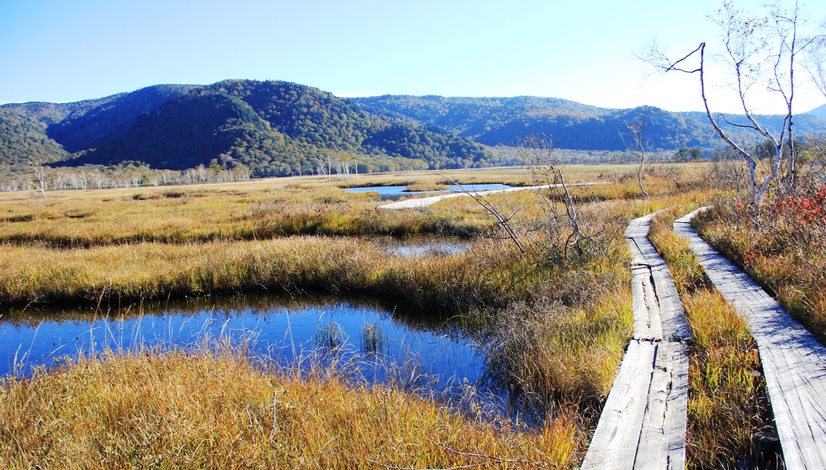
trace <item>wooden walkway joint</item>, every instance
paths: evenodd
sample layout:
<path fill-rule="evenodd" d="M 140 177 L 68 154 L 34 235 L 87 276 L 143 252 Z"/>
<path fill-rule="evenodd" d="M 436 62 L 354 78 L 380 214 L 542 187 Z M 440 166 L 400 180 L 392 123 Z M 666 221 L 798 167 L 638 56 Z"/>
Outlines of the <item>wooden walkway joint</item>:
<path fill-rule="evenodd" d="M 720 255 L 701 239 L 690 225 L 698 210 L 674 222 L 675 231 L 689 239 L 692 248 L 711 281 L 721 294 L 746 320 L 757 344 L 786 467 L 790 469 L 826 469 L 826 347 L 817 342 L 807 330 L 790 316 L 781 306 L 742 271 Z"/>
<path fill-rule="evenodd" d="M 626 231 L 626 237 L 632 254 L 634 333 L 603 409 L 601 417 L 581 468 L 586 469 L 681 469 L 685 467 L 685 441 L 688 391 L 688 365 L 686 341 L 691 339 L 690 329 L 685 319 L 683 308 L 667 266 L 646 237 L 653 214 L 632 221 Z"/>

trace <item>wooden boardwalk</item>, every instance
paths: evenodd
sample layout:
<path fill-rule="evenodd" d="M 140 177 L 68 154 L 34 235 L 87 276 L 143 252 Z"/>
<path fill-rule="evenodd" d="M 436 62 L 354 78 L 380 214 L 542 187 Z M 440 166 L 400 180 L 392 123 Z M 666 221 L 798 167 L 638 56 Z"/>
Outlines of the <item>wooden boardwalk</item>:
<path fill-rule="evenodd" d="M 790 469 L 826 469 L 826 347 L 818 343 L 808 331 L 786 313 L 779 304 L 744 273 L 717 253 L 696 234 L 690 223 L 696 211 L 674 222 L 675 231 L 688 238 L 693 249 L 711 281 L 724 297 L 746 320 L 757 343 L 786 467 Z"/>
<path fill-rule="evenodd" d="M 581 468 L 588 469 L 683 469 L 685 464 L 685 440 L 688 390 L 688 369 L 687 348 L 684 341 L 691 338 L 690 329 L 685 321 L 683 308 L 666 265 L 646 238 L 652 215 L 633 220 L 625 232 L 632 255 L 632 275 L 633 306 L 635 320 L 634 333 L 603 409 L 601 417 Z"/>

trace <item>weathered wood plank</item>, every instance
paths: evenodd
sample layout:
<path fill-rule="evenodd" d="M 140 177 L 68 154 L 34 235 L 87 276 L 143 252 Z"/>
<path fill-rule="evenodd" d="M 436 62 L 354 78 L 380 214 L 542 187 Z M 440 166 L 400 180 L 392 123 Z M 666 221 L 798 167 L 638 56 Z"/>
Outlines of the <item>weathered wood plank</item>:
<path fill-rule="evenodd" d="M 641 340 L 660 340 L 663 338 L 661 317 L 653 286 L 651 282 L 650 270 L 646 267 L 633 267 L 631 271 L 635 274 L 632 279 L 632 293 L 634 317 L 634 339 Z"/>
<path fill-rule="evenodd" d="M 657 347 L 653 342 L 632 340 L 628 347 L 605 404 L 596 430 L 581 468 L 586 469 L 597 469 L 610 468 L 619 470 L 633 468 L 648 399 L 655 356 Z"/>
<path fill-rule="evenodd" d="M 683 469 L 685 465 L 685 441 L 687 416 L 688 368 L 687 346 L 678 342 L 660 342 L 658 347 L 648 400 L 648 404 L 635 460 L 635 469 Z"/>
<path fill-rule="evenodd" d="M 667 340 L 680 342 L 692 339 L 691 329 L 686 319 L 683 307 L 667 265 L 663 262 L 661 266 L 651 267 L 651 274 L 656 290 L 657 297 L 662 318 L 663 330 L 663 338 Z"/>
<path fill-rule="evenodd" d="M 716 252 L 697 235 L 689 223 L 697 211 L 675 221 L 675 231 L 688 238 L 692 247 L 709 278 L 722 295 L 746 320 L 758 346 L 770 400 L 787 468 L 826 469 L 826 347 L 818 343 L 808 331 L 786 313 L 779 304 L 744 273 Z"/>

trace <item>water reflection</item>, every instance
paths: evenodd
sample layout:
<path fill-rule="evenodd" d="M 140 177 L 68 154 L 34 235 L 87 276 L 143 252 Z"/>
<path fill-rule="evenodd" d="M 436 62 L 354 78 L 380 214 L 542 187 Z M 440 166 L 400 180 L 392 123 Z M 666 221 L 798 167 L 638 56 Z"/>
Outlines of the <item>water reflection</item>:
<path fill-rule="evenodd" d="M 499 183 L 486 183 L 484 184 L 449 185 L 447 189 L 428 191 L 412 191 L 408 190 L 408 186 L 401 185 L 387 186 L 375 186 L 346 188 L 346 191 L 356 193 L 377 192 L 382 200 L 397 199 L 406 196 L 416 196 L 428 193 L 466 192 L 475 192 L 495 190 L 510 188 L 511 186 Z"/>
<path fill-rule="evenodd" d="M 363 380 L 370 382 L 392 382 L 405 388 L 456 402 L 466 394 L 469 385 L 486 391 L 489 408 L 502 399 L 501 393 L 488 385 L 484 353 L 477 343 L 440 319 L 427 316 L 420 312 L 404 312 L 396 308 L 389 309 L 373 302 L 347 302 L 326 300 L 302 302 L 261 297 L 239 296 L 220 300 L 199 300 L 169 305 L 164 309 L 148 306 L 128 308 L 118 314 L 102 315 L 87 311 L 32 311 L 7 315 L 0 319 L 0 374 L 30 375 L 34 367 L 51 367 L 67 358 L 100 353 L 106 350 L 125 351 L 157 346 L 196 347 L 206 339 L 224 338 L 249 344 L 248 353 L 283 366 L 330 364 L 346 364 Z"/>
<path fill-rule="evenodd" d="M 256 305 L 239 306 L 211 305 L 196 309 L 172 306 L 169 310 L 155 314 L 144 312 L 138 315 L 102 316 L 92 319 L 82 312 L 63 312 L 50 319 L 42 319 L 41 312 L 32 317 L 0 322 L 0 375 L 16 372 L 26 374 L 35 366 L 50 365 L 60 356 L 95 353 L 106 349 L 128 350 L 159 345 L 190 346 L 205 338 L 222 338 L 237 339 L 254 336 L 253 353 L 270 355 L 285 365 L 317 351 L 332 351 L 362 356 L 379 353 L 390 362 L 400 363 L 413 359 L 418 360 L 429 375 L 441 377 L 440 383 L 444 384 L 449 376 L 476 381 L 483 374 L 483 356 L 470 339 L 462 337 L 457 330 L 446 327 L 438 328 L 408 318 L 406 322 L 379 307 L 343 302 L 316 305 Z"/>
<path fill-rule="evenodd" d="M 346 301 L 322 297 L 294 299 L 241 295 L 216 298 L 203 298 L 161 305 L 131 306 L 116 314 L 103 315 L 80 310 L 11 312 L 0 317 L 0 377 L 10 374 L 26 377 L 37 367 L 51 367 L 65 359 L 93 355 L 107 350 L 138 351 L 147 347 L 200 347 L 204 340 L 222 338 L 246 344 L 249 357 L 292 368 L 336 365 L 346 366 L 347 372 L 368 383 L 392 383 L 401 388 L 437 398 L 454 407 L 491 419 L 518 417 L 523 424 L 541 424 L 541 413 L 525 406 L 522 397 L 515 397 L 500 375 L 492 375 L 485 353 L 486 346 L 470 337 L 445 319 L 423 312 L 385 305 L 373 299 L 353 299 Z"/>

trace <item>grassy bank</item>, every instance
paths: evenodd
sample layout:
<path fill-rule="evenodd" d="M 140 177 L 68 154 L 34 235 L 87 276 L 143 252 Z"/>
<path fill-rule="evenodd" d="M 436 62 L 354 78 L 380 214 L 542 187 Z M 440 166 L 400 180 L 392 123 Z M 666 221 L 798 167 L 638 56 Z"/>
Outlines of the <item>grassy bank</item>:
<path fill-rule="evenodd" d="M 749 333 L 745 322 L 711 285 L 688 244 L 688 240 L 677 235 L 670 229 L 674 218 L 685 213 L 687 209 L 681 206 L 661 215 L 651 225 L 650 239 L 667 263 L 680 295 L 693 336 L 689 358 L 689 392 L 687 446 L 687 468 L 738 468 L 741 464 L 751 468 L 759 464 L 763 468 L 776 458 L 772 449 L 755 447 L 755 434 L 772 429 L 771 411 L 761 371 L 756 343 Z"/>
<path fill-rule="evenodd" d="M 562 414 L 542 429 L 531 432 L 518 432 L 490 424 L 470 422 L 426 399 L 412 396 L 388 386 L 352 386 L 331 371 L 322 371 L 302 380 L 287 372 L 264 372 L 251 366 L 240 350 L 220 348 L 216 351 L 143 353 L 81 362 L 55 374 L 40 373 L 25 381 L 9 380 L 0 387 L 0 415 L 4 416 L 0 437 L 0 465 L 4 468 L 261 468 L 419 468 L 473 466 L 508 468 L 565 468 L 578 459 L 581 430 L 575 418 Z"/>

